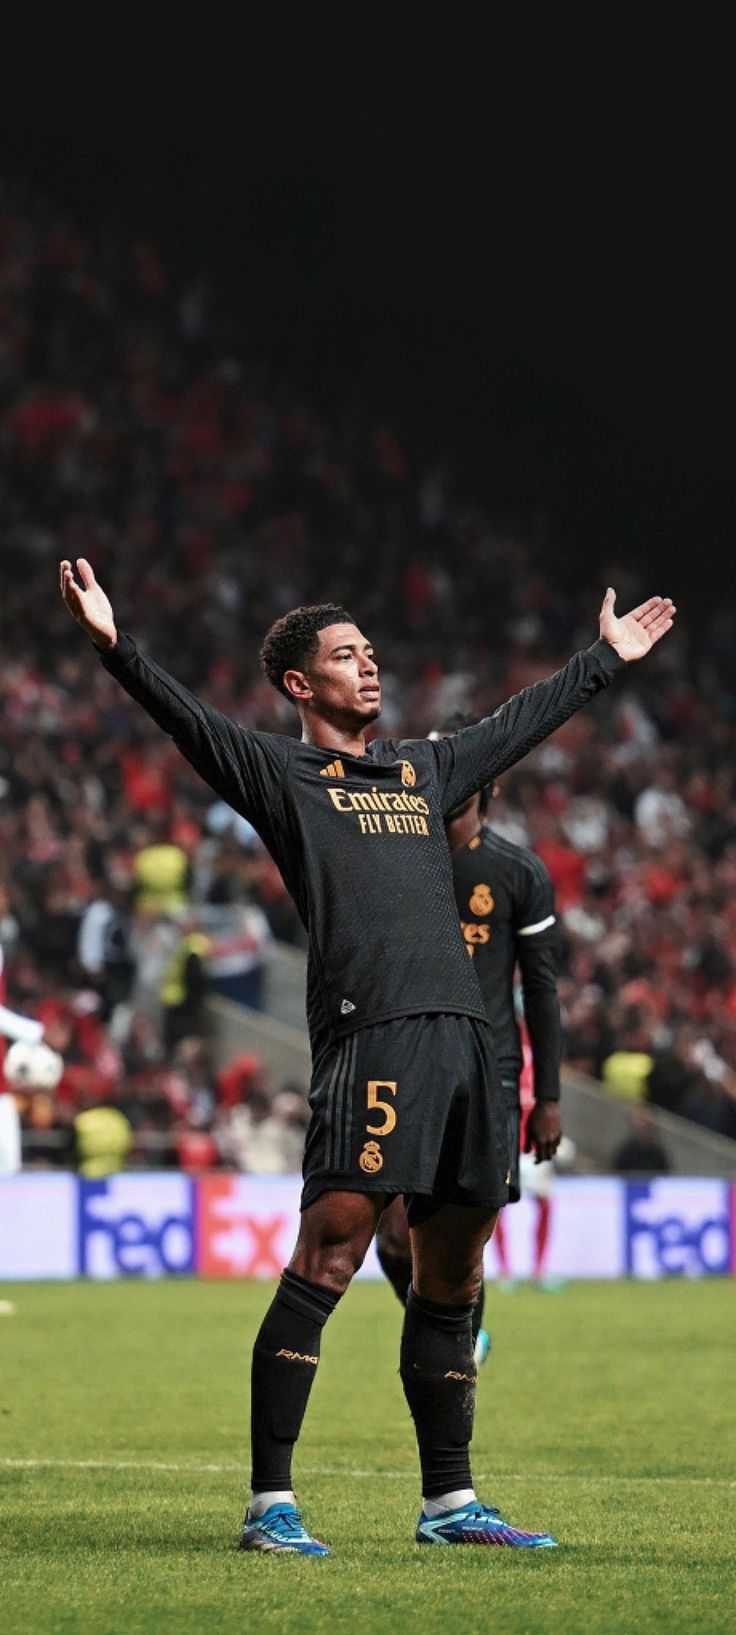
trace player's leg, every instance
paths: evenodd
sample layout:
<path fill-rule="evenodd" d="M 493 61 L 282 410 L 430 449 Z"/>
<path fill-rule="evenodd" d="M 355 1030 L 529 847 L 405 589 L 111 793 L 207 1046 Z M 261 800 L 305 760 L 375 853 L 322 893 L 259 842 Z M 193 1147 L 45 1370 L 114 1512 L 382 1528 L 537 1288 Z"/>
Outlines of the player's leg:
<path fill-rule="evenodd" d="M 415 1424 L 422 1472 L 423 1507 L 417 1530 L 418 1543 L 475 1543 L 525 1547 L 552 1547 L 555 1541 L 548 1535 L 527 1533 L 509 1526 L 497 1511 L 479 1503 L 473 1488 L 469 1450 L 474 1421 L 476 1370 L 473 1353 L 472 1308 L 482 1282 L 484 1249 L 496 1222 L 496 1210 L 448 1204 L 426 1219 L 412 1225 L 413 1285 L 408 1298 L 401 1354 L 401 1379 Z"/>
<path fill-rule="evenodd" d="M 500 1275 L 497 1279 L 495 1285 L 496 1290 L 502 1293 L 512 1293 L 516 1290 L 517 1284 L 511 1273 L 507 1236 L 507 1229 L 504 1222 L 504 1211 L 501 1211 L 493 1234 L 493 1242 L 497 1258 Z"/>
<path fill-rule="evenodd" d="M 534 1201 L 535 1217 L 533 1237 L 532 1281 L 536 1286 L 546 1291 L 555 1292 L 565 1285 L 558 1277 L 545 1275 L 550 1245 L 552 1221 L 552 1195 L 555 1175 L 554 1164 L 546 1160 L 537 1165 L 531 1155 L 522 1156 L 522 1176 L 525 1195 Z"/>
<path fill-rule="evenodd" d="M 411 1243 L 407 1215 L 403 1200 L 400 1196 L 392 1200 L 382 1214 L 376 1236 L 376 1251 L 383 1273 L 391 1285 L 402 1305 L 405 1305 L 411 1281 L 412 1271 Z"/>
<path fill-rule="evenodd" d="M 537 1197 L 536 1202 L 537 1217 L 535 1225 L 534 1240 L 534 1256 L 533 1275 L 535 1279 L 541 1279 L 544 1273 L 546 1257 L 549 1241 L 551 1218 L 551 1199 L 547 1197 Z"/>
<path fill-rule="evenodd" d="M 422 1472 L 422 1489 L 425 1502 L 445 1510 L 473 1495 L 469 1451 L 474 1415 L 476 1372 L 472 1316 L 482 1282 L 484 1248 L 496 1221 L 496 1210 L 447 1204 L 412 1224 L 413 1277 L 407 1305 L 401 1351 L 401 1378 L 415 1424 Z"/>
<path fill-rule="evenodd" d="M 412 1277 L 412 1252 L 406 1208 L 401 1197 L 397 1197 L 387 1206 L 380 1220 L 376 1237 L 376 1251 L 382 1270 L 401 1303 L 405 1307 Z M 483 1282 L 473 1307 L 472 1328 L 476 1364 L 484 1363 L 490 1348 L 489 1337 L 482 1326 L 485 1299 Z"/>
<path fill-rule="evenodd" d="M 493 1237 L 493 1242 L 500 1272 L 503 1278 L 508 1278 L 510 1274 L 505 1228 L 503 1222 L 503 1213 L 500 1211 Z"/>
<path fill-rule="evenodd" d="M 326 1191 L 303 1211 L 297 1245 L 257 1336 L 253 1352 L 251 1410 L 253 1495 L 240 1542 L 244 1549 L 289 1549 L 311 1554 L 326 1554 L 325 1547 L 310 1539 L 295 1508 L 291 1477 L 291 1463 L 319 1360 L 322 1329 L 363 1260 L 385 1201 L 382 1195 Z"/>

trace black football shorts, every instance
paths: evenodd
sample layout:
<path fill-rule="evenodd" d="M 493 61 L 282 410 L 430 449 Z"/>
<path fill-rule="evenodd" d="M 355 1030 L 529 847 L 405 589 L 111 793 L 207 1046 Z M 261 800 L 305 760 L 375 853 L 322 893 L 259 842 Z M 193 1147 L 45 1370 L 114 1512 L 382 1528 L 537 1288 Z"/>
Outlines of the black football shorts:
<path fill-rule="evenodd" d="M 315 1062 L 310 1094 L 311 1118 L 304 1152 L 302 1210 L 327 1190 L 405 1195 L 410 1224 L 417 1224 L 447 1201 L 498 1209 L 508 1201 L 510 1179 L 508 1110 L 504 1104 L 490 1026 L 468 1016 L 443 1013 L 402 1018 L 366 1027 L 328 1045 Z"/>
<path fill-rule="evenodd" d="M 509 1172 L 508 1203 L 517 1203 L 521 1198 L 520 1176 L 520 1153 L 521 1113 L 518 1083 L 518 1079 L 510 1079 L 503 1075 L 501 1080 L 505 1111 L 507 1134 L 507 1145 Z"/>

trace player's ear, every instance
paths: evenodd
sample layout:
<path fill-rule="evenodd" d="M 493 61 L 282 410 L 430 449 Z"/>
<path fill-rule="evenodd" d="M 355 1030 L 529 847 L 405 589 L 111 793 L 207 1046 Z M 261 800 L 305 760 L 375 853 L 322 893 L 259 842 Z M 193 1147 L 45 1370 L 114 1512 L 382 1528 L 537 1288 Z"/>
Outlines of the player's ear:
<path fill-rule="evenodd" d="M 283 685 L 290 697 L 296 702 L 306 702 L 312 695 L 312 690 L 305 673 L 292 669 L 285 672 L 283 678 Z"/>

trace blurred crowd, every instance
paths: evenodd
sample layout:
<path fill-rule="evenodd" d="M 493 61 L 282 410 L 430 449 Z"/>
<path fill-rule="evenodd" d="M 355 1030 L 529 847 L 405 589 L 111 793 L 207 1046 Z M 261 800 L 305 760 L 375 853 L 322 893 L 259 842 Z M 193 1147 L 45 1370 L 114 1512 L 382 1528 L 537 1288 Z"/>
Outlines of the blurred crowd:
<path fill-rule="evenodd" d="M 270 1087 L 258 1060 L 215 1071 L 204 1000 L 212 991 L 258 1007 L 272 939 L 304 940 L 282 880 L 249 825 L 216 800 L 102 668 L 57 596 L 58 558 L 88 556 L 113 601 L 118 622 L 185 682 L 242 723 L 280 732 L 296 729 L 291 709 L 260 677 L 257 653 L 265 628 L 291 605 L 330 598 L 344 602 L 374 640 L 385 683 L 381 733 L 422 735 L 458 708 L 484 713 L 595 637 L 601 584 L 582 584 L 580 563 L 559 560 L 540 515 L 495 516 L 457 491 L 451 468 L 421 463 L 399 427 L 366 416 L 357 399 L 329 412 L 252 366 L 243 336 L 223 326 L 208 282 L 167 263 L 155 245 L 86 224 L 18 188 L 0 192 L 0 690 L 0 928 L 10 1004 L 43 1020 L 48 1042 L 63 1053 L 66 1071 L 54 1096 L 30 1097 L 23 1115 L 38 1152 L 61 1152 L 73 1118 L 102 1105 L 122 1112 L 135 1162 L 234 1163 L 245 1169 L 296 1167 L 305 1117 L 303 1086 Z M 491 819 L 507 836 L 539 850 L 557 887 L 564 951 L 562 992 L 567 1062 L 602 1077 L 614 1094 L 670 1108 L 721 1134 L 736 1135 L 736 612 L 723 606 L 695 640 L 681 611 L 679 626 L 657 652 L 504 779 Z M 620 606 L 662 589 L 611 563 Z"/>

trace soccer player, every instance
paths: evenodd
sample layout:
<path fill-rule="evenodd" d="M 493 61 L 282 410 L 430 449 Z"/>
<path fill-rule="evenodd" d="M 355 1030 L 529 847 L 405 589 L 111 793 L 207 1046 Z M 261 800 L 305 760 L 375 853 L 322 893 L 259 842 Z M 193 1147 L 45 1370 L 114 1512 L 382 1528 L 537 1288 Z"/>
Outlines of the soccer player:
<path fill-rule="evenodd" d="M 527 1137 L 527 1119 L 536 1109 L 534 1065 L 529 1039 L 524 1029 L 522 1035 L 523 1064 L 519 1084 L 519 1094 L 521 1113 L 519 1170 L 520 1193 L 523 1197 L 533 1200 L 535 1213 L 533 1233 L 531 1278 L 535 1286 L 548 1292 L 557 1292 L 565 1285 L 558 1277 L 545 1275 L 545 1266 L 550 1242 L 556 1165 L 568 1165 L 575 1156 L 575 1144 L 563 1135 L 553 1159 L 543 1159 L 532 1155 Z M 512 1292 L 516 1285 L 509 1259 L 504 1212 L 500 1212 L 493 1236 L 493 1244 L 500 1272 L 496 1285 L 502 1292 Z"/>
<path fill-rule="evenodd" d="M 22 1144 L 20 1116 L 10 1083 L 6 1085 L 3 1072 L 6 1049 L 5 1040 L 20 1041 L 33 1045 L 40 1045 L 43 1038 L 44 1028 L 41 1022 L 11 1010 L 5 1004 L 5 982 L 3 949 L 0 945 L 0 1176 L 15 1174 L 20 1170 L 22 1161 Z M 27 1087 L 33 1089 L 33 1085 L 29 1083 Z"/>
<path fill-rule="evenodd" d="M 43 1040 L 44 1027 L 42 1023 L 23 1014 L 12 1011 L 4 1003 L 6 995 L 5 988 L 4 959 L 2 947 L 0 945 L 0 1066 L 4 1055 L 3 1040 L 8 1039 L 15 1041 L 21 1040 L 33 1044 L 39 1043 Z"/>
<path fill-rule="evenodd" d="M 366 745 L 366 730 L 380 715 L 380 680 L 373 649 L 347 610 L 333 604 L 294 610 L 275 622 L 261 653 L 267 678 L 299 709 L 302 740 L 245 729 L 200 701 L 117 631 L 110 603 L 86 560 L 78 560 L 79 583 L 68 560 L 61 563 L 61 589 L 68 608 L 94 640 L 105 666 L 171 737 L 215 793 L 253 824 L 277 863 L 310 934 L 307 1003 L 313 1062 L 300 1229 L 296 1247 L 254 1344 L 252 1381 L 253 1495 L 240 1540 L 244 1549 L 324 1554 L 327 1548 L 309 1535 L 294 1504 L 290 1464 L 318 1362 L 322 1329 L 363 1259 L 387 1200 L 400 1193 L 408 1197 L 414 1284 L 404 1318 L 400 1371 L 419 1446 L 424 1503 L 415 1534 L 420 1542 L 550 1546 L 549 1534 L 520 1533 L 475 1497 L 469 1463 L 475 1387 L 471 1315 L 481 1282 L 483 1249 L 508 1194 L 507 1139 L 492 1036 L 457 917 L 443 817 L 488 784 L 599 692 L 625 663 L 642 658 L 671 627 L 675 610 L 669 598 L 653 597 L 619 620 L 610 589 L 601 608 L 600 639 L 548 679 L 519 693 L 489 718 L 441 742 L 376 740 Z"/>
<path fill-rule="evenodd" d="M 552 882 L 541 860 L 530 850 L 504 840 L 485 822 L 491 791 L 477 793 L 447 817 L 446 830 L 452 861 L 455 896 L 464 939 L 493 1031 L 508 1134 L 510 1178 L 509 1203 L 520 1198 L 521 1073 L 524 1065 L 520 1029 L 515 1015 L 514 980 L 518 968 L 533 1062 L 534 1101 L 525 1121 L 524 1146 L 546 1170 L 560 1142 L 559 1085 L 561 1026 L 557 987 L 558 965 L 555 903 Z M 397 1198 L 383 1213 L 375 1242 L 381 1266 L 402 1303 L 406 1303 L 412 1275 L 411 1248 L 407 1217 L 402 1201 Z M 482 1327 L 483 1293 L 482 1286 L 472 1317 L 476 1365 L 485 1360 L 489 1338 Z M 502 1212 L 495 1227 L 496 1238 L 502 1229 Z"/>

